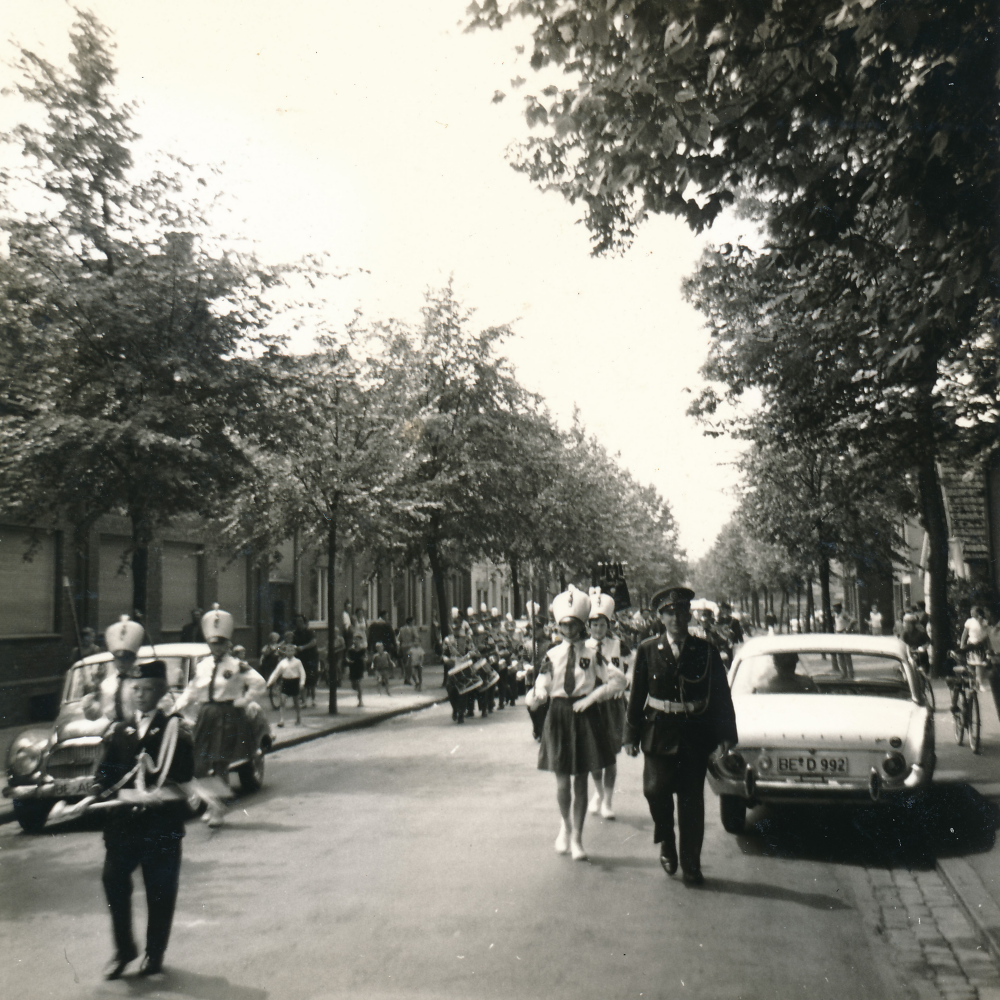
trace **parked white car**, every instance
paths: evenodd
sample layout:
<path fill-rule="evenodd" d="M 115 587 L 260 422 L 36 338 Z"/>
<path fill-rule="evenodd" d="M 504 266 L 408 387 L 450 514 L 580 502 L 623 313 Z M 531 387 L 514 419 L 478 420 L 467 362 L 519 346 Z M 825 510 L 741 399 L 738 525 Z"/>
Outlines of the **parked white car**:
<path fill-rule="evenodd" d="M 812 803 L 883 802 L 918 791 L 931 783 L 935 765 L 933 709 L 928 704 L 908 647 L 897 638 L 813 633 L 808 635 L 767 635 L 749 639 L 737 652 L 729 677 L 740 742 L 729 754 L 714 753 L 709 765 L 709 784 L 720 797 L 721 824 L 732 834 L 743 831 L 747 808 L 759 803 Z"/>

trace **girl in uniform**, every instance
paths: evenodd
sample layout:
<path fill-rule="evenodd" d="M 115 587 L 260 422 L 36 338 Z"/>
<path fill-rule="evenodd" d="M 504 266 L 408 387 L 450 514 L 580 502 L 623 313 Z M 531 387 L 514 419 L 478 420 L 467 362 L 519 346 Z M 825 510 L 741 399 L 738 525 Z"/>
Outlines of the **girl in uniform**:
<path fill-rule="evenodd" d="M 561 823 L 554 847 L 558 853 L 571 855 L 574 860 L 587 860 L 587 855 L 582 843 L 582 832 L 587 809 L 588 773 L 602 771 L 615 763 L 615 748 L 600 703 L 625 689 L 625 675 L 610 663 L 599 664 L 597 658 L 587 645 L 586 625 L 591 608 L 589 596 L 574 588 L 556 596 L 552 606 L 561 641 L 547 652 L 528 700 L 530 709 L 549 703 L 542 734 L 538 768 L 555 772 Z"/>
<path fill-rule="evenodd" d="M 610 625 L 615 619 L 615 603 L 613 597 L 601 593 L 599 588 L 592 588 L 591 593 L 591 608 L 589 622 L 591 638 L 587 645 L 599 664 L 610 664 L 625 674 L 627 688 L 629 647 L 610 631 Z M 612 803 L 617 774 L 617 765 L 614 761 L 602 771 L 593 772 L 595 792 L 589 803 L 589 812 L 610 820 L 615 819 Z M 601 704 L 616 756 L 622 747 L 627 706 L 627 693 L 624 689 Z"/>

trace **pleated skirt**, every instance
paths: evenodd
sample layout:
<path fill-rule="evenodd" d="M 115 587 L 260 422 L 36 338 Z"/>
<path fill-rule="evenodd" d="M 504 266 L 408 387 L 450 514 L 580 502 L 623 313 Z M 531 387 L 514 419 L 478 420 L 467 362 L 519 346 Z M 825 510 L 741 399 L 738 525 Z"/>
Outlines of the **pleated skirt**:
<path fill-rule="evenodd" d="M 253 753 L 252 735 L 248 719 L 244 711 L 234 706 L 232 702 L 207 702 L 202 705 L 194 730 L 195 777 L 204 777 L 213 772 L 222 776 L 228 774 L 228 764 L 241 759 L 249 758 Z"/>
<path fill-rule="evenodd" d="M 627 699 L 623 697 L 616 697 L 602 703 L 598 706 L 603 710 L 605 717 L 605 723 L 607 727 L 614 753 L 617 754 L 621 751 L 623 743 L 625 723 L 627 714 Z"/>
<path fill-rule="evenodd" d="M 573 699 L 559 697 L 551 699 L 543 728 L 537 768 L 561 774 L 579 775 L 602 769 L 614 763 L 616 754 L 604 712 L 600 704 L 591 706 L 582 713 L 573 712 Z"/>

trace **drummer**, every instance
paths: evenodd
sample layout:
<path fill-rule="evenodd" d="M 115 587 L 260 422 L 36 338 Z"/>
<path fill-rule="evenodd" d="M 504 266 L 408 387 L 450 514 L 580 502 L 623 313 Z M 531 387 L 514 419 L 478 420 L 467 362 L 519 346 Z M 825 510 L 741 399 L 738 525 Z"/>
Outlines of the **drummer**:
<path fill-rule="evenodd" d="M 127 691 L 123 689 L 123 681 L 129 678 L 134 672 L 137 655 L 146 633 L 140 623 L 130 620 L 127 615 L 122 615 L 119 621 L 110 626 L 105 632 L 106 649 L 114 656 L 110 664 L 101 664 L 105 669 L 105 673 L 96 689 L 85 694 L 82 703 L 84 716 L 92 722 L 104 716 L 114 722 L 123 721 L 133 715 L 135 707 Z M 165 694 L 165 699 L 169 702 L 169 694 Z"/>
<path fill-rule="evenodd" d="M 591 588 L 592 605 L 589 619 L 590 639 L 587 644 L 597 659 L 598 663 L 609 663 L 626 674 L 626 683 L 628 678 L 628 660 L 631 652 L 626 643 L 610 632 L 611 625 L 615 620 L 615 598 L 601 592 L 599 588 Z M 617 774 L 617 765 L 616 761 L 602 770 L 593 772 L 595 792 L 589 803 L 589 812 L 610 820 L 615 819 L 612 803 Z M 605 719 L 616 755 L 621 751 L 627 710 L 627 693 L 624 689 L 612 698 L 601 703 L 600 707 L 605 713 Z"/>
<path fill-rule="evenodd" d="M 198 715 L 194 730 L 195 776 L 199 781 L 200 793 L 208 806 L 205 818 L 209 826 L 215 828 L 223 825 L 225 813 L 223 799 L 230 797 L 229 766 L 235 761 L 251 757 L 254 751 L 250 726 L 245 710 L 249 703 L 260 698 L 266 690 L 266 681 L 257 671 L 234 658 L 230 653 L 234 623 L 233 616 L 216 606 L 202 617 L 202 630 L 212 653 L 197 664 L 189 684 L 177 701 L 175 712 L 189 705 L 198 705 Z"/>

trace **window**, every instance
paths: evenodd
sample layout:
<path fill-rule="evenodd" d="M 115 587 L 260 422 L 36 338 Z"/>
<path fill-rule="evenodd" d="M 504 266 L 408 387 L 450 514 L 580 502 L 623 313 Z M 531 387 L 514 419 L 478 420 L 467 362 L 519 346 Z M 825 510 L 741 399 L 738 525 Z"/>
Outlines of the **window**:
<path fill-rule="evenodd" d="M 217 600 L 221 608 L 233 615 L 235 625 L 239 627 L 247 625 L 247 560 L 245 556 L 240 556 L 218 570 Z"/>
<path fill-rule="evenodd" d="M 122 536 L 101 536 L 99 552 L 99 572 L 98 593 L 99 627 L 102 631 L 117 620 L 124 614 L 131 616 L 133 612 L 133 591 L 131 565 L 129 553 L 130 539 Z"/>
<path fill-rule="evenodd" d="M 201 549 L 197 545 L 167 542 L 163 544 L 162 563 L 162 593 L 161 616 L 162 628 L 167 631 L 179 631 L 190 619 L 192 609 L 199 607 L 199 584 Z"/>
<path fill-rule="evenodd" d="M 28 529 L 0 526 L 0 591 L 3 595 L 0 605 L 0 636 L 51 634 L 55 629 L 56 557 L 56 540 L 53 532 L 34 533 Z M 32 550 L 30 561 L 25 561 L 25 554 Z"/>

